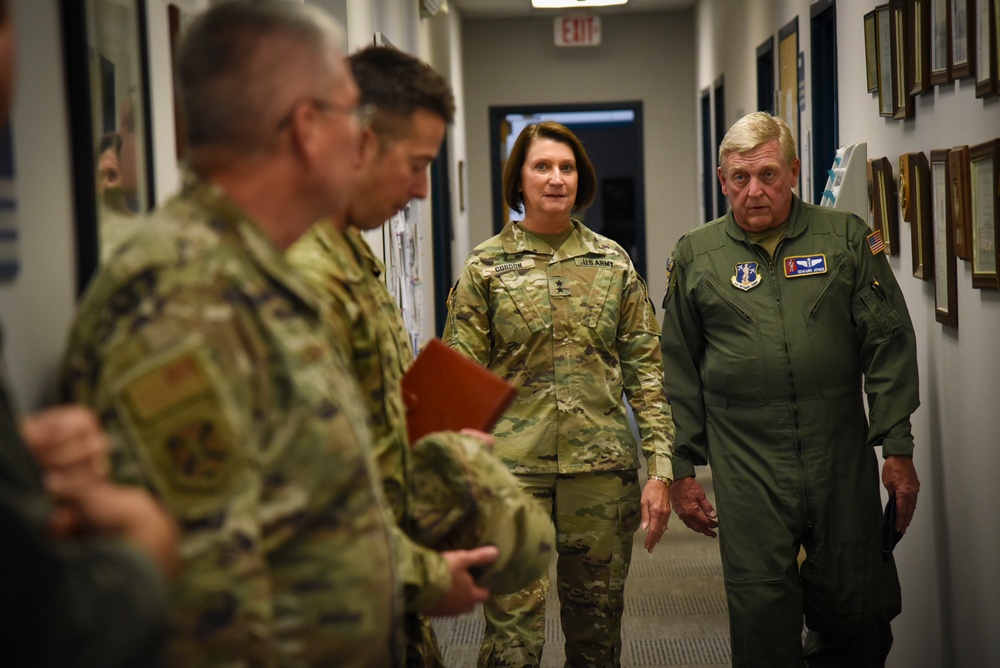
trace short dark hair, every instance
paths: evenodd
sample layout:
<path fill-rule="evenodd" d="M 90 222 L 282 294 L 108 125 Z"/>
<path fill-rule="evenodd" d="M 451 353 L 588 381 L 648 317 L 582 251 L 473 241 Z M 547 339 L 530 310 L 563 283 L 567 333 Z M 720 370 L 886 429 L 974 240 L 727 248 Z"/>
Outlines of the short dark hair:
<path fill-rule="evenodd" d="M 503 189 L 504 199 L 508 207 L 523 213 L 523 194 L 520 190 L 521 186 L 521 171 L 531 144 L 535 139 L 548 139 L 565 144 L 573 150 L 578 174 L 578 186 L 573 211 L 584 209 L 592 203 L 596 194 L 597 182 L 596 173 L 579 138 L 568 127 L 553 121 L 544 121 L 524 128 L 516 140 L 505 165 L 503 177 Z"/>
<path fill-rule="evenodd" d="M 122 148 L 122 140 L 120 135 L 116 132 L 106 132 L 101 137 L 98 143 L 97 157 L 100 157 L 106 150 L 113 149 L 116 154 L 120 155 Z"/>
<path fill-rule="evenodd" d="M 376 109 L 371 125 L 380 139 L 391 140 L 401 135 L 416 110 L 423 109 L 439 117 L 449 124 L 454 121 L 455 105 L 453 92 L 446 80 L 426 63 L 408 54 L 391 47 L 370 46 L 352 54 L 349 58 L 350 66 L 360 90 L 361 104 L 374 104 Z"/>
<path fill-rule="evenodd" d="M 197 16 L 184 35 L 177 56 L 177 83 L 189 147 L 194 148 L 215 145 L 248 152 L 268 143 L 283 112 L 281 95 L 294 88 L 293 68 L 302 66 L 290 56 L 302 56 L 308 64 L 307 84 L 317 96 L 338 77 L 348 75 L 339 58 L 344 32 L 325 11 L 316 6 L 281 0 L 237 0 L 214 5 Z"/>

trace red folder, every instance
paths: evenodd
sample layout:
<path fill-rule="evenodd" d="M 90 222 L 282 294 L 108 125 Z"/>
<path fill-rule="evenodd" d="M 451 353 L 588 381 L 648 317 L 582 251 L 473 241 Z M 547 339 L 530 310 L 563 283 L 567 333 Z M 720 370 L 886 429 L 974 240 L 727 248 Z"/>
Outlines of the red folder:
<path fill-rule="evenodd" d="M 426 434 L 441 431 L 459 431 L 467 427 L 489 433 L 516 396 L 516 389 L 494 373 L 450 348 L 438 339 L 431 339 L 414 361 L 402 378 L 402 392 L 407 411 L 407 422 L 410 444 L 414 443 Z"/>

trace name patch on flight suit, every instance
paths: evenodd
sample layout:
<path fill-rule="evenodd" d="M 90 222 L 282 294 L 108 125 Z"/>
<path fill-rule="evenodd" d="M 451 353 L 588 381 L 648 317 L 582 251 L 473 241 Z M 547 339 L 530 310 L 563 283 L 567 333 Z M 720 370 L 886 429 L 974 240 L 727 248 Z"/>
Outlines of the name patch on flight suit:
<path fill-rule="evenodd" d="M 762 278 L 758 272 L 758 263 L 751 261 L 738 263 L 735 267 L 735 274 L 731 279 L 732 284 L 737 288 L 747 292 L 761 283 Z"/>
<path fill-rule="evenodd" d="M 798 277 L 826 273 L 827 267 L 825 255 L 821 254 L 814 255 L 785 257 L 784 262 L 784 273 L 786 278 Z"/>
<path fill-rule="evenodd" d="M 528 258 L 512 262 L 499 264 L 483 269 L 482 274 L 484 278 L 509 272 L 534 267 L 535 263 L 534 259 Z"/>

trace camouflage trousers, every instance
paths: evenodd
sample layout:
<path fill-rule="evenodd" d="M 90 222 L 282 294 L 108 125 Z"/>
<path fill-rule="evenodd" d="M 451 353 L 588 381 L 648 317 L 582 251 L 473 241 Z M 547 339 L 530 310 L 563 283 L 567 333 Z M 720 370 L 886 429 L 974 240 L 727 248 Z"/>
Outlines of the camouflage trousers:
<path fill-rule="evenodd" d="M 405 616 L 406 642 L 406 668 L 444 668 L 445 664 L 437 639 L 429 618 L 423 615 L 411 612 L 407 612 Z"/>
<path fill-rule="evenodd" d="M 610 668 L 620 666 L 621 644 L 621 619 L 624 607 L 624 586 L 631 559 L 632 538 L 640 522 L 640 490 L 636 470 L 572 474 L 524 474 L 516 476 L 523 487 L 550 511 L 556 530 L 557 558 L 556 573 L 567 666 Z M 522 668 L 539 665 L 544 644 L 545 606 L 550 583 L 547 573 L 527 587 L 513 594 L 492 597 L 484 605 L 486 628 L 478 662 L 480 668 Z"/>

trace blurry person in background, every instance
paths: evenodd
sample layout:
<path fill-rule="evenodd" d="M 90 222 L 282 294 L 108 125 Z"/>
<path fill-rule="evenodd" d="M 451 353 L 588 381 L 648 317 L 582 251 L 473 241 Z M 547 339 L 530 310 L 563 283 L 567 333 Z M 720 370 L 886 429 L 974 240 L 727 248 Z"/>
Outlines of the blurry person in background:
<path fill-rule="evenodd" d="M 0 645 L 5 665 L 24 667 L 100 666 L 105 667 L 158 666 L 166 618 L 166 575 L 176 566 L 176 529 L 169 517 L 146 491 L 112 485 L 107 481 L 107 440 L 93 412 L 81 406 L 60 406 L 35 413 L 20 421 L 8 386 L 6 368 L 0 360 L 0 601 Z M 0 125 L 7 122 L 12 89 L 14 64 L 14 29 L 8 0 L 0 0 Z"/>

